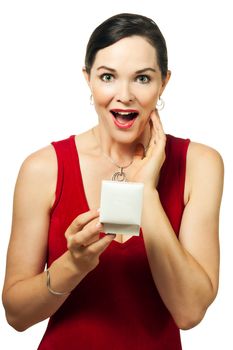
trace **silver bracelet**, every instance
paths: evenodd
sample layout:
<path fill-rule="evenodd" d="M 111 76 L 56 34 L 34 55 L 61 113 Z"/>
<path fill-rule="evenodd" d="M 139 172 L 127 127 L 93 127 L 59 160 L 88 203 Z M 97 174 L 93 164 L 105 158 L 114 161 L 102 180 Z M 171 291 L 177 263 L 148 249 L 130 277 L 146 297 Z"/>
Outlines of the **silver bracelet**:
<path fill-rule="evenodd" d="M 51 288 L 50 281 L 50 274 L 49 269 L 46 269 L 47 279 L 47 280 L 46 284 L 48 289 L 51 294 L 55 295 L 59 295 L 59 296 L 63 295 L 67 295 L 71 293 L 72 292 L 59 292 L 55 291 Z"/>

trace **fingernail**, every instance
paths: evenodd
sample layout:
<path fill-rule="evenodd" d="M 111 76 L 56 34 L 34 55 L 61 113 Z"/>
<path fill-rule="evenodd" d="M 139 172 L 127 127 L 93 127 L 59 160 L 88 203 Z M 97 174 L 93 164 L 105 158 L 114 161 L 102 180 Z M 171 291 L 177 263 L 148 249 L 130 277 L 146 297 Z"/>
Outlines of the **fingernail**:
<path fill-rule="evenodd" d="M 98 208 L 97 211 L 100 212 L 100 208 Z"/>

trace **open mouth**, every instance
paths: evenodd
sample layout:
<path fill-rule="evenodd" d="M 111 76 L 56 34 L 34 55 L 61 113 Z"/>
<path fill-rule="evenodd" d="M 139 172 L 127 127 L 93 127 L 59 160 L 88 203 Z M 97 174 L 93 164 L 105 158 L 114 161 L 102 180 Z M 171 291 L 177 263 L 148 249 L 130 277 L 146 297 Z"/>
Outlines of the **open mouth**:
<path fill-rule="evenodd" d="M 117 112 L 113 110 L 110 111 L 116 120 L 121 124 L 125 124 L 130 121 L 134 120 L 138 115 L 140 113 L 136 112 Z"/>

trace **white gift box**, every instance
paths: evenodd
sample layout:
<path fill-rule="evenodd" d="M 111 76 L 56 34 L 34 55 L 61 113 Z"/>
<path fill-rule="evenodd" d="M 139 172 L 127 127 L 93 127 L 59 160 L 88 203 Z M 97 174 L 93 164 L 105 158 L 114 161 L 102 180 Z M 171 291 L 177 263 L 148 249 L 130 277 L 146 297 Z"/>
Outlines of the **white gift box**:
<path fill-rule="evenodd" d="M 142 212 L 143 198 L 143 194 L 144 184 L 135 182 L 127 182 L 111 181 L 103 180 L 101 188 L 100 213 L 100 221 L 104 227 L 103 231 L 106 233 L 129 234 L 138 236 L 140 232 L 141 216 Z"/>

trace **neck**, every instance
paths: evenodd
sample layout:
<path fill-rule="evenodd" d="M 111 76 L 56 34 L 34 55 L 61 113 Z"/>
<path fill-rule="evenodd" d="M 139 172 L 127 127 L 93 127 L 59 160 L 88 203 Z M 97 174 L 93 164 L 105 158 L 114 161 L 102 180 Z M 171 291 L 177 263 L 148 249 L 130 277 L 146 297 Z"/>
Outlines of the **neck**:
<path fill-rule="evenodd" d="M 98 125 L 92 129 L 92 131 L 100 149 L 100 154 L 104 154 L 123 167 L 129 164 L 133 157 L 136 145 L 139 143 L 143 144 L 145 149 L 148 145 L 151 137 L 149 124 L 148 124 L 141 135 L 137 139 L 130 141 L 130 139 L 123 140 L 120 142 L 115 139 L 100 125 Z"/>

